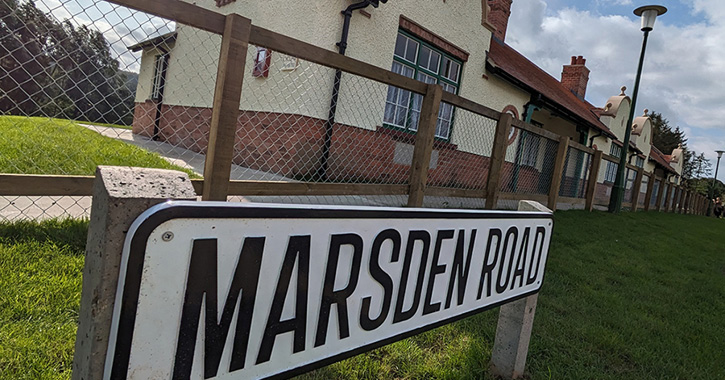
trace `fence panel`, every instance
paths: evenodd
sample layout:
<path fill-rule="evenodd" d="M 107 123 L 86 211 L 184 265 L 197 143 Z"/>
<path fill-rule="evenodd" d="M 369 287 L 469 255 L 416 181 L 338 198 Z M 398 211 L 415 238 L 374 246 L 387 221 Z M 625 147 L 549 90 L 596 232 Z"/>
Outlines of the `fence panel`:
<path fill-rule="evenodd" d="M 585 198 L 591 164 L 592 154 L 580 150 L 572 147 L 568 147 L 559 193 L 560 196 L 574 198 Z"/>
<path fill-rule="evenodd" d="M 646 200 L 647 189 L 649 185 L 650 181 L 650 180 L 649 176 L 643 174 L 640 189 L 640 193 L 638 197 L 638 203 L 637 201 L 639 208 L 644 207 Z"/>
<path fill-rule="evenodd" d="M 0 7 L 2 73 L 0 77 L 0 173 L 64 175 L 93 175 L 96 165 L 121 165 L 183 169 L 194 177 L 201 178 L 208 135 L 208 122 L 211 105 L 206 103 L 207 95 L 213 93 L 219 50 L 176 45 L 178 38 L 193 39 L 197 46 L 218 46 L 220 37 L 191 27 L 106 2 L 61 1 L 3 2 Z M 88 216 L 90 197 L 52 197 L 0 196 L 0 220 L 12 220 L 21 218 L 76 217 Z"/>
<path fill-rule="evenodd" d="M 558 145 L 558 141 L 512 126 L 507 148 L 500 187 L 500 191 L 504 193 L 529 194 L 546 195 L 550 191 Z M 504 201 L 501 207 L 509 209 L 516 208 L 516 201 Z"/>
<path fill-rule="evenodd" d="M 653 183 L 652 195 L 650 201 L 650 210 L 651 210 L 657 206 L 657 200 L 662 186 L 662 182 L 659 180 L 655 179 Z"/>

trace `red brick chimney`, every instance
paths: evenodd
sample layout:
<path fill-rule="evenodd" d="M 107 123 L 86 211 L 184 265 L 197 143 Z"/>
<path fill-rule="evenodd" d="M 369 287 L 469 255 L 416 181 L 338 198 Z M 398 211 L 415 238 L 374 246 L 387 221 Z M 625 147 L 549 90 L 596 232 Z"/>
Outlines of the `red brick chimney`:
<path fill-rule="evenodd" d="M 585 96 L 590 70 L 585 65 L 586 60 L 581 56 L 571 56 L 571 65 L 564 65 L 561 77 L 561 83 L 579 98 L 583 100 Z"/>
<path fill-rule="evenodd" d="M 493 34 L 493 37 L 498 39 L 501 41 L 505 41 L 505 37 L 508 23 L 511 11 L 512 0 L 489 0 L 490 12 L 488 15 L 488 20 L 490 24 L 494 26 L 496 30 Z"/>

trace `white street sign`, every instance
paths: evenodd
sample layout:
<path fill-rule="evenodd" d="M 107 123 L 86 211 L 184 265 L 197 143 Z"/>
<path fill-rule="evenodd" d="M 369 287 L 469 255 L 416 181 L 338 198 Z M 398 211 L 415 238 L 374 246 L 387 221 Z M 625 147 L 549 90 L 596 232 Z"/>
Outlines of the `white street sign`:
<path fill-rule="evenodd" d="M 196 202 L 171 202 L 153 207 L 139 217 L 129 232 L 123 254 L 105 373 L 105 379 L 208 379 L 284 378 L 323 366 L 537 292 L 542 282 L 552 229 L 552 217 L 550 213 L 489 211 Z"/>

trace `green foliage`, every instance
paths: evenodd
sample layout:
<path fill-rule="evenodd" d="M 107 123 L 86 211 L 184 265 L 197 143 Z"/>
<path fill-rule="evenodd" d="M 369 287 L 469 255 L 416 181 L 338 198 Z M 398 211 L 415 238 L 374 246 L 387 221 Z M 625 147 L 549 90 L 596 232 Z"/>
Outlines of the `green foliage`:
<path fill-rule="evenodd" d="M 123 142 L 99 135 L 68 120 L 41 118 L 32 118 L 16 116 L 1 116 L 0 121 L 0 173 L 37 174 L 94 175 L 97 165 L 129 166 L 169 169 L 184 171 L 193 177 L 198 177 L 192 171 L 173 165 L 158 155 Z"/>
<path fill-rule="evenodd" d="M 3 70 L 0 76 L 0 111 L 11 114 L 57 117 L 95 122 L 130 124 L 132 120 L 133 92 L 127 85 L 126 73 L 119 70 L 119 63 L 111 54 L 110 47 L 101 32 L 89 29 L 86 25 L 74 26 L 70 21 L 60 22 L 39 10 L 32 1 L 0 0 L 0 64 Z"/>
<path fill-rule="evenodd" d="M 639 212 L 613 215 L 601 212 L 566 211 L 556 213 L 546 277 L 539 297 L 528 360 L 528 378 L 535 379 L 662 379 L 668 378 L 711 379 L 725 378 L 725 350 L 721 339 L 725 334 L 725 248 L 724 221 L 698 216 Z M 84 221 L 57 221 L 0 223 L 0 316 L 0 379 L 69 379 L 81 287 L 83 240 L 88 223 Z M 492 379 L 487 373 L 496 326 L 497 310 L 491 310 L 326 367 L 300 377 L 308 379 Z"/>

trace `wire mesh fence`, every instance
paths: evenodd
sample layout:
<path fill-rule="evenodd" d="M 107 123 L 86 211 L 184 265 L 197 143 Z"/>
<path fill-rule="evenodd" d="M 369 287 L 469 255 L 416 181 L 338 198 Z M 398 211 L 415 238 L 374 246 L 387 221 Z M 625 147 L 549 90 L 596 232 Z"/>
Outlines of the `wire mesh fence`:
<path fill-rule="evenodd" d="M 559 191 L 559 195 L 563 197 L 580 198 L 585 198 L 592 156 L 591 154 L 575 148 L 569 147 L 567 151 L 561 183 Z"/>
<path fill-rule="evenodd" d="M 659 180 L 655 178 L 654 180 L 650 180 L 651 183 L 652 181 L 652 191 L 650 201 L 650 208 L 656 208 L 657 206 L 657 200 L 660 194 L 662 184 L 661 180 Z"/>
<path fill-rule="evenodd" d="M 194 178 L 202 178 L 209 141 L 222 36 L 103 1 L 45 0 L 33 2 L 10 0 L 0 3 L 0 173 L 92 176 L 97 165 L 137 166 L 183 170 Z M 379 185 L 408 185 L 424 95 L 250 43 L 247 54 L 230 174 L 231 180 Z M 465 197 L 425 196 L 424 206 L 483 208 L 491 167 L 497 120 L 442 102 L 438 114 L 426 186 L 435 190 L 459 190 Z M 513 126 L 508 137 L 499 188 L 502 193 L 546 196 L 551 190 L 559 141 Z M 89 215 L 90 196 L 0 196 L 0 220 Z M 406 205 L 407 195 L 399 190 L 394 195 L 380 191 L 378 195 L 272 196 L 232 196 L 230 201 L 249 201 L 399 206 Z M 569 198 L 585 198 L 592 154 L 569 147 L 567 152 L 558 195 Z M 389 71 L 427 83 L 436 83 L 436 78 L 421 74 L 393 59 Z M 597 184 L 598 204 L 608 202 L 610 184 L 606 179 L 611 168 L 607 162 Z M 504 196 L 498 207 L 515 208 L 517 203 Z M 457 92 L 457 88 L 440 81 L 444 91 Z M 633 179 L 627 176 L 630 200 Z"/>
<path fill-rule="evenodd" d="M 650 177 L 646 175 L 642 175 L 642 181 L 640 187 L 640 192 L 638 196 L 637 202 L 637 206 L 640 207 L 644 207 L 646 202 L 646 197 L 648 188 L 650 181 Z"/>
<path fill-rule="evenodd" d="M 557 152 L 558 142 L 513 126 L 512 128 L 505 157 L 504 167 L 501 176 L 502 180 L 500 188 L 501 192 L 514 193 L 547 194 L 551 187 L 551 183 Z"/>

